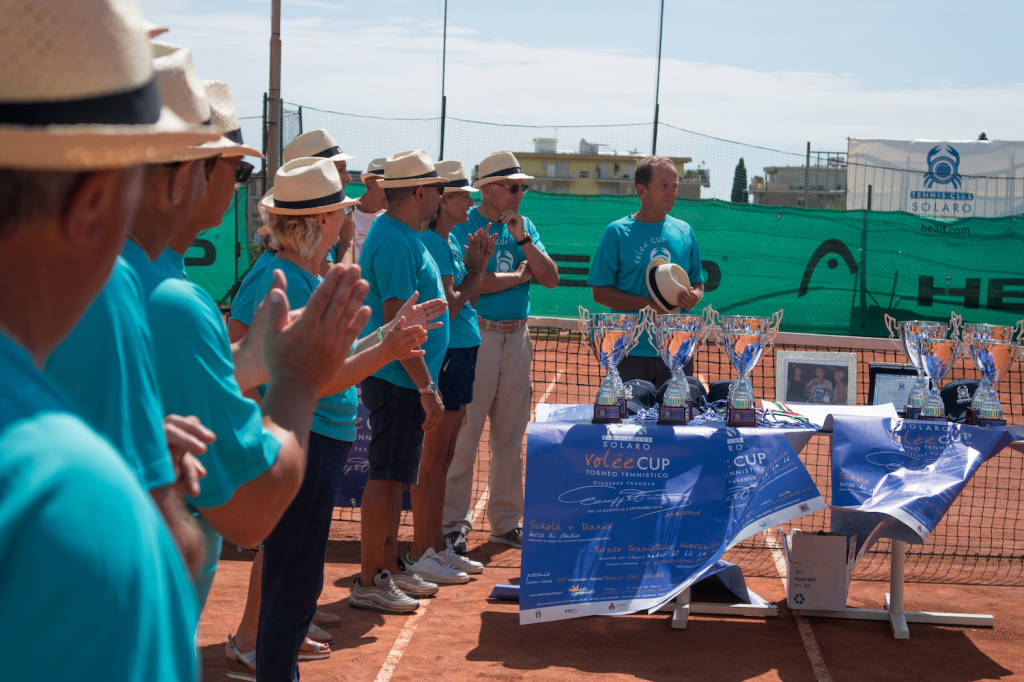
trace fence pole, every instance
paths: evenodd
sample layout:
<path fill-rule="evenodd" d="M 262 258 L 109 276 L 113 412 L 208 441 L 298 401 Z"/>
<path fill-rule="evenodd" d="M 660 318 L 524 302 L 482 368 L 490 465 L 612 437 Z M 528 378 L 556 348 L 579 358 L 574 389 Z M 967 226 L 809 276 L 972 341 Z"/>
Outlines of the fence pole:
<path fill-rule="evenodd" d="M 866 259 L 868 247 L 868 228 L 869 216 L 872 205 L 872 186 L 870 183 L 867 188 L 867 206 L 863 215 L 863 221 L 860 250 L 860 304 L 861 310 L 866 312 L 867 308 L 866 293 L 867 295 L 866 277 L 867 273 L 866 264 Z"/>
<path fill-rule="evenodd" d="M 441 81 L 441 110 L 439 151 L 438 160 L 444 160 L 444 148 L 446 117 L 446 101 L 445 88 L 446 64 L 447 15 L 448 5 L 447 0 L 444 1 L 442 58 Z"/>
<path fill-rule="evenodd" d="M 660 107 L 659 101 L 660 97 L 660 76 L 662 45 L 664 6 L 664 0 L 661 0 L 660 5 L 657 56 L 655 99 L 652 147 L 651 156 L 656 155 Z"/>
<path fill-rule="evenodd" d="M 804 178 L 804 185 L 803 208 L 809 208 L 808 201 L 809 170 L 811 144 L 808 140 L 806 147 L 805 169 Z"/>

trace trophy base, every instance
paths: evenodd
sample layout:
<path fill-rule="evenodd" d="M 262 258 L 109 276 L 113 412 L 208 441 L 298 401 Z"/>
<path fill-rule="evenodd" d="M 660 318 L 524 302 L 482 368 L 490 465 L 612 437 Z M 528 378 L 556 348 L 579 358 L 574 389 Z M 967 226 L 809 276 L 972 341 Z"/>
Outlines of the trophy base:
<path fill-rule="evenodd" d="M 686 405 L 680 406 L 660 406 L 658 424 L 667 425 L 685 425 L 693 418 L 692 400 L 688 400 Z"/>
<path fill-rule="evenodd" d="M 756 408 L 734 408 L 731 406 L 727 406 L 727 426 L 734 427 L 752 427 L 756 426 Z"/>
<path fill-rule="evenodd" d="M 594 409 L 592 423 L 621 423 L 620 410 L 619 403 L 608 405 L 595 404 L 592 409 Z"/>
<path fill-rule="evenodd" d="M 627 402 L 625 397 L 620 397 L 618 400 L 619 412 L 619 416 L 620 420 L 626 418 L 628 415 L 627 406 Z"/>
<path fill-rule="evenodd" d="M 920 419 L 920 407 L 907 407 L 904 414 L 905 418 L 909 420 L 915 420 Z"/>
<path fill-rule="evenodd" d="M 921 413 L 917 418 L 918 420 L 927 421 L 948 422 L 948 418 L 944 415 L 929 415 Z"/>

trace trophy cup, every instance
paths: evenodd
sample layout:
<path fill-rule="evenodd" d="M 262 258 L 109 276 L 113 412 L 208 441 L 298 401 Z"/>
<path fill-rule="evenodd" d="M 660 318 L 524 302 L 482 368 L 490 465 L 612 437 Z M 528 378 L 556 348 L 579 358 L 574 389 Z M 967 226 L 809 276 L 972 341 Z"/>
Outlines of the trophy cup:
<path fill-rule="evenodd" d="M 919 346 L 920 340 L 926 336 L 945 336 L 950 325 L 959 324 L 960 316 L 953 312 L 950 318 L 950 323 L 914 320 L 897 322 L 895 318 L 888 314 L 883 316 L 892 341 L 903 350 L 911 364 L 918 374 L 901 415 L 909 419 L 919 418 L 922 405 L 929 391 L 929 380 L 921 361 Z"/>
<path fill-rule="evenodd" d="M 658 315 L 648 318 L 659 355 L 673 375 L 667 384 L 659 411 L 658 424 L 685 424 L 693 418 L 693 405 L 684 369 L 698 348 L 706 339 L 713 327 L 711 323 L 711 306 L 707 306 L 701 314 L 680 314 Z"/>
<path fill-rule="evenodd" d="M 638 342 L 646 321 L 646 313 L 633 314 L 627 313 L 590 313 L 580 305 L 579 328 L 606 374 L 597 392 L 592 423 L 613 423 L 620 422 L 623 408 L 622 381 L 617 372 L 617 365 Z"/>
<path fill-rule="evenodd" d="M 931 382 L 932 388 L 928 393 L 920 408 L 920 419 L 937 420 L 946 420 L 945 407 L 939 388 L 941 383 L 959 357 L 962 347 L 959 327 L 960 319 L 957 315 L 951 322 L 949 338 L 943 333 L 927 333 L 918 339 L 918 351 L 922 368 Z"/>
<path fill-rule="evenodd" d="M 753 390 L 748 374 L 758 362 L 763 352 L 773 346 L 777 335 L 784 311 L 780 309 L 767 318 L 748 316 L 722 316 L 714 310 L 710 314 L 721 331 L 717 342 L 724 347 L 726 353 L 739 375 L 730 388 L 727 407 L 727 426 L 756 426 L 756 413 Z"/>
<path fill-rule="evenodd" d="M 982 377 L 968 411 L 968 423 L 984 426 L 1005 426 L 1005 414 L 994 386 L 1017 360 L 1024 356 L 1024 321 L 1019 321 L 1016 327 L 974 323 L 964 325 L 962 336 L 964 346 Z"/>

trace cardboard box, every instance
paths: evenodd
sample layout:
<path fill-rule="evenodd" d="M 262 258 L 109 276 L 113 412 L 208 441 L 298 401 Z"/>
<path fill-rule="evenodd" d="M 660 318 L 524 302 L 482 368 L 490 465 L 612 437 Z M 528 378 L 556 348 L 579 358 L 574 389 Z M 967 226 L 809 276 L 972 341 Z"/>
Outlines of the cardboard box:
<path fill-rule="evenodd" d="M 851 574 L 856 558 L 856 535 L 844 535 L 833 533 L 806 533 L 794 528 L 788 539 L 780 530 L 780 536 L 787 566 L 787 603 L 790 608 L 796 610 L 840 610 L 845 608 Z"/>

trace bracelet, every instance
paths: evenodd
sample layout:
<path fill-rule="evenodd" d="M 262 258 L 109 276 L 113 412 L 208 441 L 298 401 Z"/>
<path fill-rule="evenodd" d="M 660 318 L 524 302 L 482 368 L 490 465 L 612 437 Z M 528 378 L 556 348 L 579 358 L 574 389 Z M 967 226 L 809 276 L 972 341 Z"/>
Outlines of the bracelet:
<path fill-rule="evenodd" d="M 377 328 L 376 333 L 376 335 L 378 343 L 382 343 L 384 340 L 384 334 L 381 329 L 382 328 Z"/>
<path fill-rule="evenodd" d="M 522 246 L 523 246 L 529 243 L 532 243 L 532 237 L 528 234 L 521 240 L 516 240 L 517 245 Z"/>

